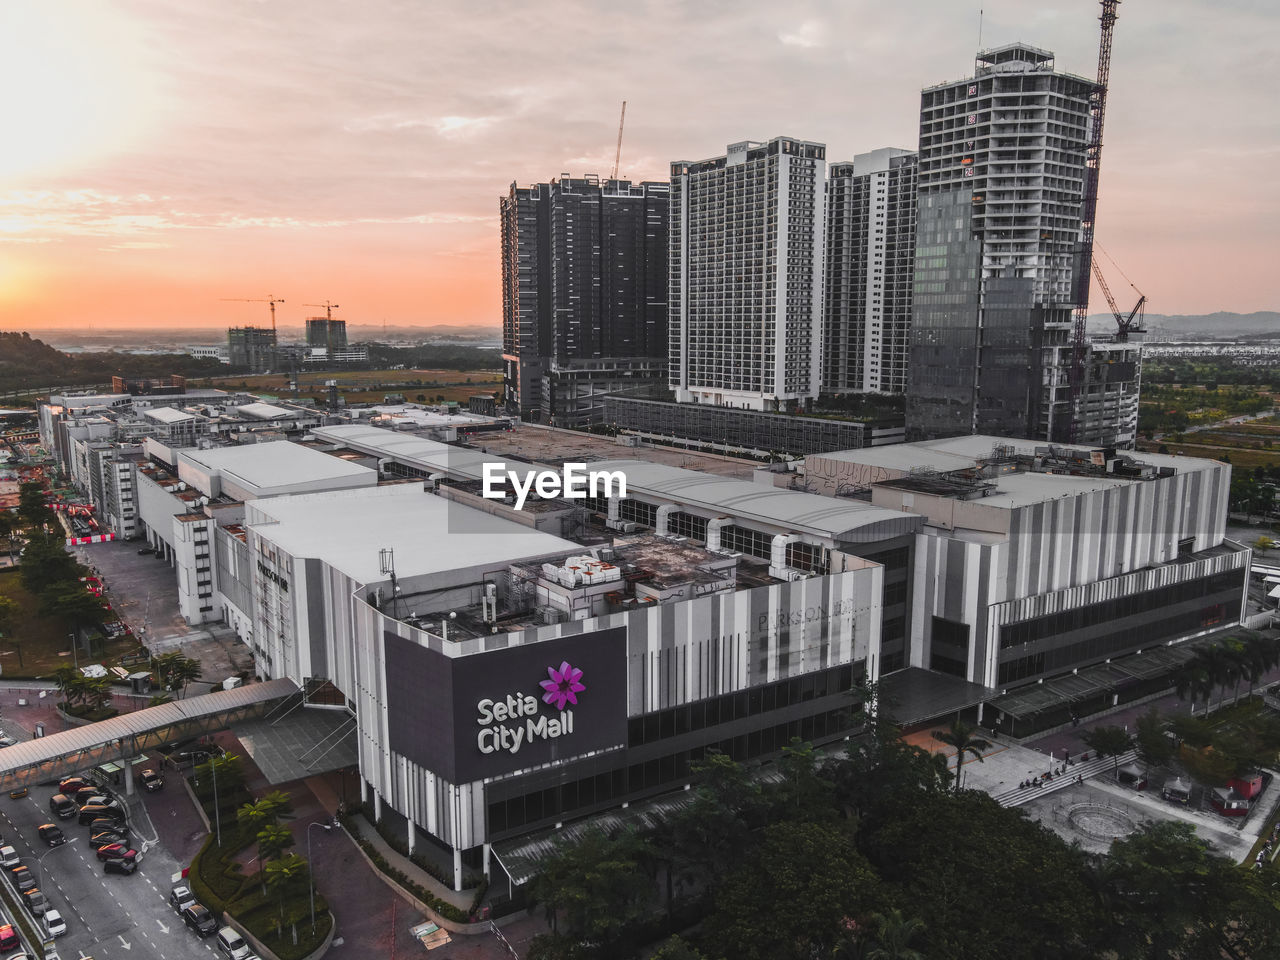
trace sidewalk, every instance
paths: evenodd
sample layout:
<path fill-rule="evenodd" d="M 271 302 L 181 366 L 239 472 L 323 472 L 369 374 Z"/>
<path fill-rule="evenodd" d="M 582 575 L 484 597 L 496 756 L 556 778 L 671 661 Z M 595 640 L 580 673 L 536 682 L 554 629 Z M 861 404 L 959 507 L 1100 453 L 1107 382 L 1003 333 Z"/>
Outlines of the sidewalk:
<path fill-rule="evenodd" d="M 413 862 L 390 847 L 377 831 L 375 827 L 360 813 L 356 813 L 352 818 L 359 830 L 362 839 L 371 844 L 390 865 L 437 897 L 467 912 L 471 910 L 474 897 L 474 890 L 456 892 Z"/>

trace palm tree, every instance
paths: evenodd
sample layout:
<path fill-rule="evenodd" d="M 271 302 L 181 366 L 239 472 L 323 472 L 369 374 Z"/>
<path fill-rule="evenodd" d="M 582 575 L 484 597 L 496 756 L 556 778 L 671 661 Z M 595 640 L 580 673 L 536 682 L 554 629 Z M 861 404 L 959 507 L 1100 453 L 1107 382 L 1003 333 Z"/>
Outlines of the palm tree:
<path fill-rule="evenodd" d="M 189 682 L 200 680 L 201 674 L 201 665 L 199 661 L 181 655 L 175 662 L 172 674 L 173 683 L 181 689 L 181 695 L 185 699 L 185 689 Z"/>
<path fill-rule="evenodd" d="M 876 913 L 871 917 L 876 926 L 874 945 L 866 954 L 866 960 L 925 960 L 924 954 L 910 946 L 910 942 L 924 931 L 925 927 L 923 921 L 916 917 L 904 918 L 899 909 L 892 909 L 887 915 Z"/>
<path fill-rule="evenodd" d="M 264 862 L 277 857 L 296 842 L 290 830 L 282 825 L 268 824 L 256 834 L 259 855 Z"/>
<path fill-rule="evenodd" d="M 1197 654 L 1183 665 L 1175 677 L 1175 689 L 1179 699 L 1190 699 L 1193 712 L 1196 701 L 1204 700 L 1206 713 L 1207 713 L 1213 687 L 1213 681 L 1203 661 Z"/>
<path fill-rule="evenodd" d="M 237 810 L 237 822 L 247 829 L 252 831 L 258 839 L 258 858 L 262 857 L 261 844 L 261 832 L 264 828 L 275 825 L 275 806 L 264 799 L 244 804 Z"/>
<path fill-rule="evenodd" d="M 81 679 L 81 675 L 71 667 L 63 665 L 54 672 L 54 681 L 61 696 L 68 707 L 72 706 L 78 694 L 77 681 Z"/>
<path fill-rule="evenodd" d="M 1246 665 L 1246 672 L 1250 685 L 1250 695 L 1252 695 L 1254 684 L 1263 678 L 1268 671 L 1280 665 L 1280 642 L 1275 637 L 1259 634 L 1255 634 L 1248 637 L 1244 645 L 1244 657 Z"/>
<path fill-rule="evenodd" d="M 970 754 L 980 762 L 984 762 L 982 751 L 991 748 L 991 742 L 975 736 L 977 728 L 957 718 L 952 724 L 949 730 L 933 731 L 933 738 L 956 749 L 956 792 L 958 795 L 961 785 L 962 769 L 966 754 Z"/>
<path fill-rule="evenodd" d="M 308 864 L 302 857 L 296 854 L 290 855 L 266 864 L 265 869 L 267 886 L 276 890 L 279 898 L 280 920 L 278 931 L 281 935 L 284 921 L 284 901 L 288 894 L 299 889 L 305 881 L 307 876 Z M 294 934 L 296 942 L 296 918 L 294 924 Z"/>

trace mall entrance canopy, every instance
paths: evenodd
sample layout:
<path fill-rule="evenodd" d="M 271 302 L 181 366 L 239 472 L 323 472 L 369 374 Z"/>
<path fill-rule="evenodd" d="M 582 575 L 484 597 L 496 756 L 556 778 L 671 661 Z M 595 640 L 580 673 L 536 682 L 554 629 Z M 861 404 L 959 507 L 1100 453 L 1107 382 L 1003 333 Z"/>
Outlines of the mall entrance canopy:
<path fill-rule="evenodd" d="M 162 745 L 214 732 L 240 721 L 259 717 L 287 698 L 300 696 L 299 687 L 290 679 L 278 679 L 149 707 L 109 719 L 23 742 L 0 750 L 0 792 L 57 780 L 83 770 L 113 762 L 120 764 Z"/>

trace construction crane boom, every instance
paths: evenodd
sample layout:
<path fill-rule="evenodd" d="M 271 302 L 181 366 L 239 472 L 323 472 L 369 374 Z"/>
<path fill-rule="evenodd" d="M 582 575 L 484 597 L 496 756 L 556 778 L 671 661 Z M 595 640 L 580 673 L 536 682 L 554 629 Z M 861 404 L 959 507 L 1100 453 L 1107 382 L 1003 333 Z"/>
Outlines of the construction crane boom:
<path fill-rule="evenodd" d="M 1122 314 L 1106 281 L 1098 263 L 1095 258 L 1092 262 L 1092 270 L 1115 318 L 1118 326 L 1116 338 L 1118 342 L 1127 342 L 1130 333 L 1141 332 L 1141 317 L 1147 298 L 1139 291 L 1139 299 L 1131 312 L 1126 316 Z"/>
<path fill-rule="evenodd" d="M 259 298 L 255 299 L 241 298 L 220 298 L 225 302 L 245 302 L 268 303 L 270 308 L 271 324 L 273 335 L 276 331 L 276 326 L 275 305 L 278 303 L 284 303 L 284 300 L 269 296 L 267 299 Z"/>
<path fill-rule="evenodd" d="M 1086 150 L 1085 190 L 1082 198 L 1080 254 L 1075 277 L 1072 358 L 1070 374 L 1070 403 L 1068 425 L 1068 440 L 1075 441 L 1079 418 L 1079 400 L 1083 392 L 1085 372 L 1084 363 L 1087 342 L 1086 333 L 1094 232 L 1098 197 L 1099 175 L 1114 26 L 1118 16 L 1117 10 L 1120 0 L 1100 0 L 1102 11 L 1100 18 L 1101 28 L 1096 88 L 1091 100 L 1092 128 Z"/>
<path fill-rule="evenodd" d="M 619 171 L 620 159 L 627 102 L 624 100 L 622 104 L 615 157 L 615 162 L 612 170 L 611 179 L 617 179 Z"/>
<path fill-rule="evenodd" d="M 324 303 L 304 303 L 303 306 L 323 307 L 326 311 L 326 319 L 331 321 L 331 310 L 340 308 L 340 305 L 326 300 Z"/>

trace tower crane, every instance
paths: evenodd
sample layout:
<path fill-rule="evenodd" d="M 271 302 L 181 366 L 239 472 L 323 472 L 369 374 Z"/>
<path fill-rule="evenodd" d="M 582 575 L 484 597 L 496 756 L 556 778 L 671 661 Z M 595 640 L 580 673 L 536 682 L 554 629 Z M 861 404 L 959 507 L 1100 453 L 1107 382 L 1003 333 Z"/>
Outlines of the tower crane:
<path fill-rule="evenodd" d="M 1126 317 L 1119 309 L 1096 259 L 1092 259 L 1092 270 L 1116 320 L 1118 326 L 1116 338 L 1116 342 L 1127 342 L 1130 333 L 1139 333 L 1143 332 L 1141 324 L 1147 297 L 1134 287 L 1139 294 L 1139 300 Z"/>
<path fill-rule="evenodd" d="M 1093 123 L 1086 151 L 1085 188 L 1082 199 L 1080 257 L 1075 278 L 1072 357 L 1069 381 L 1071 402 L 1068 410 L 1067 439 L 1074 441 L 1078 430 L 1079 400 L 1084 388 L 1087 317 L 1094 234 L 1098 195 L 1099 173 L 1112 47 L 1112 36 L 1120 0 L 1100 0 L 1102 11 L 1100 18 L 1101 27 L 1096 88 L 1091 98 L 1090 111 Z"/>
<path fill-rule="evenodd" d="M 617 179 L 620 165 L 620 159 L 627 102 L 624 100 L 622 104 L 615 157 L 615 161 L 610 179 Z"/>
<path fill-rule="evenodd" d="M 273 335 L 276 331 L 275 305 L 278 303 L 284 303 L 284 299 L 279 299 L 269 295 L 269 297 L 264 299 L 260 298 L 256 299 L 238 298 L 220 298 L 225 302 L 243 302 L 268 303 L 270 308 L 271 323 Z"/>
<path fill-rule="evenodd" d="M 326 311 L 326 319 L 331 321 L 331 309 L 338 309 L 341 305 L 327 301 L 323 303 L 304 303 L 303 306 L 323 307 Z"/>
<path fill-rule="evenodd" d="M 332 309 L 337 309 L 340 305 L 331 302 L 327 300 L 323 303 L 319 303 L 301 304 L 305 306 L 323 307 L 326 311 L 326 341 L 327 357 L 331 360 L 333 353 L 333 334 L 331 326 L 332 317 L 331 314 Z"/>

